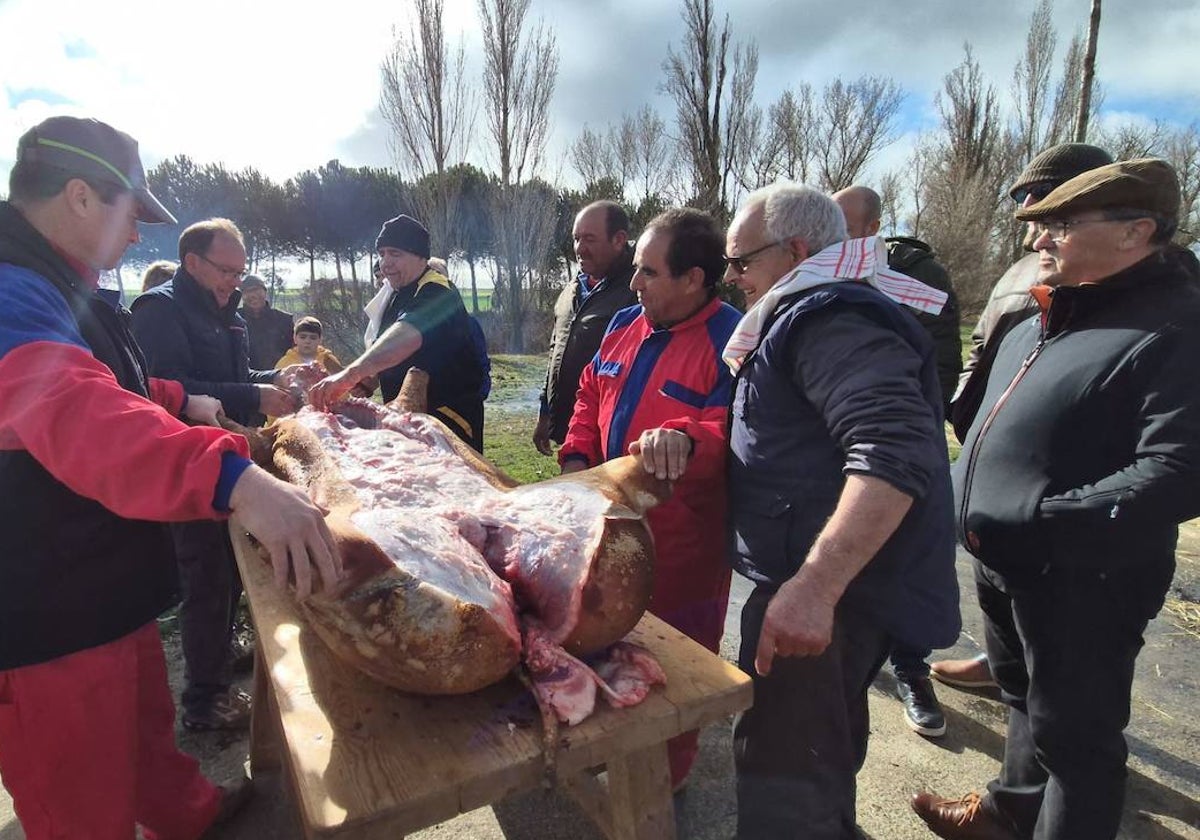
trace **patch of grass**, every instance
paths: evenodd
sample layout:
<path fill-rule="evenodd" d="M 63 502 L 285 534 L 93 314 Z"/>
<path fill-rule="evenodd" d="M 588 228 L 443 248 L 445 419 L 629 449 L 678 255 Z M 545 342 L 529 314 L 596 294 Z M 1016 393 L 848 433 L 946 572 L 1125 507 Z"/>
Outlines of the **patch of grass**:
<path fill-rule="evenodd" d="M 532 435 L 537 419 L 537 410 L 513 410 L 489 405 L 486 410 L 486 417 L 484 429 L 484 456 L 521 484 L 535 482 L 560 474 L 556 458 L 541 455 L 532 444 Z"/>
<path fill-rule="evenodd" d="M 496 354 L 491 356 L 491 364 L 492 390 L 487 402 L 488 408 L 511 408 L 510 403 L 536 401 L 545 378 L 548 359 L 547 354 L 527 355 Z"/>

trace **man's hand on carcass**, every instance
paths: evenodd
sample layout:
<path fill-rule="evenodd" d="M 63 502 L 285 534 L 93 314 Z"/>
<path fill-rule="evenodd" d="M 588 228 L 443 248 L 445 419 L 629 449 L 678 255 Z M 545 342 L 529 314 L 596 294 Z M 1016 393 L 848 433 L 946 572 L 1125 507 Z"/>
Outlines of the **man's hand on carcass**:
<path fill-rule="evenodd" d="M 281 589 L 286 587 L 290 574 L 294 578 L 297 598 L 305 598 L 314 590 L 315 576 L 319 576 L 325 589 L 333 588 L 342 572 L 342 565 L 322 511 L 302 489 L 277 479 L 253 464 L 241 474 L 230 496 L 231 509 L 241 523 L 266 549 L 270 556 L 276 583 Z"/>
<path fill-rule="evenodd" d="M 817 584 L 798 574 L 783 584 L 769 602 L 764 618 L 755 657 L 755 667 L 759 675 L 769 675 L 775 656 L 818 656 L 827 649 L 832 639 L 834 616 L 837 599 L 826 592 Z"/>
<path fill-rule="evenodd" d="M 292 391 L 305 389 L 325 376 L 325 371 L 317 361 L 293 364 L 278 370 L 274 376 L 273 384 L 281 388 Z"/>
<path fill-rule="evenodd" d="M 653 474 L 660 480 L 677 480 L 685 473 L 693 448 L 693 441 L 686 433 L 676 430 L 661 428 L 644 430 L 637 440 L 630 443 L 628 450 L 630 454 L 637 456 L 646 471 Z"/>
<path fill-rule="evenodd" d="M 213 426 L 219 426 L 218 415 L 222 412 L 223 408 L 219 399 L 207 395 L 189 394 L 187 398 L 187 402 L 182 413 L 183 417 L 197 424 Z"/>
<path fill-rule="evenodd" d="M 552 456 L 553 450 L 550 438 L 551 416 L 547 413 L 540 413 L 533 433 L 532 440 L 538 452 L 545 456 Z"/>
<path fill-rule="evenodd" d="M 259 396 L 259 411 L 263 414 L 274 417 L 281 417 L 292 413 L 297 410 L 298 401 L 289 391 L 274 385 L 256 384 Z"/>
<path fill-rule="evenodd" d="M 344 397 L 364 378 L 351 366 L 316 383 L 309 389 L 308 394 L 310 404 L 319 411 L 327 411 Z"/>

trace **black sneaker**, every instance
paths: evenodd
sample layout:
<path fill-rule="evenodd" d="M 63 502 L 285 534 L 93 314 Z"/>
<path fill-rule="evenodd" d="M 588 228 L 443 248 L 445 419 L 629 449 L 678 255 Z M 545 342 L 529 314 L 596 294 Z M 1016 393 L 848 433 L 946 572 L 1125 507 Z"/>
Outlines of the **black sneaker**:
<path fill-rule="evenodd" d="M 897 678 L 897 685 L 899 696 L 904 705 L 905 722 L 914 731 L 924 736 L 934 738 L 943 736 L 947 730 L 944 713 L 936 697 L 931 681 L 928 677 L 921 677 L 908 681 Z"/>
<path fill-rule="evenodd" d="M 204 708 L 197 710 L 184 712 L 182 723 L 185 728 L 192 731 L 244 730 L 249 728 L 251 713 L 251 697 L 241 690 L 230 689 L 227 693 L 216 697 Z"/>

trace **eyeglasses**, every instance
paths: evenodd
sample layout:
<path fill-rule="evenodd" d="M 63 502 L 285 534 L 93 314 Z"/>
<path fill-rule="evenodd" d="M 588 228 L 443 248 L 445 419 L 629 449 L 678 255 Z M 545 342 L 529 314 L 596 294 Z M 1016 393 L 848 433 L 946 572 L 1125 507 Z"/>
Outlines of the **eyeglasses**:
<path fill-rule="evenodd" d="M 723 258 L 726 264 L 733 269 L 736 274 L 741 275 L 745 274 L 753 260 L 752 258 L 773 247 L 779 246 L 784 243 L 776 241 L 769 243 L 743 255 L 737 256 L 724 256 Z"/>
<path fill-rule="evenodd" d="M 232 269 L 221 265 L 213 261 L 203 254 L 195 253 L 198 257 L 216 269 L 222 274 L 236 281 L 240 281 L 247 273 L 245 269 Z"/>
<path fill-rule="evenodd" d="M 1121 216 L 1112 218 L 1079 219 L 1069 220 L 1056 220 L 1032 223 L 1037 238 L 1046 233 L 1054 243 L 1061 243 L 1067 239 L 1071 229 L 1085 224 L 1098 223 L 1117 223 L 1131 221 L 1138 218 L 1148 218 L 1145 216 Z"/>
<path fill-rule="evenodd" d="M 1059 184 L 1051 182 L 1040 182 L 1019 188 L 1012 193 L 1013 200 L 1019 205 L 1024 205 L 1026 199 L 1032 196 L 1035 202 L 1040 201 L 1047 197 Z"/>

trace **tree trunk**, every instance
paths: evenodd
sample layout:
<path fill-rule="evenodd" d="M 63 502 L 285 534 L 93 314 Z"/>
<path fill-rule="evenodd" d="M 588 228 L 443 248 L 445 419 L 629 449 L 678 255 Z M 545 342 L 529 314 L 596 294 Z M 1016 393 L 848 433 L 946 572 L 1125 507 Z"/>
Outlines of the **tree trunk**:
<path fill-rule="evenodd" d="M 476 275 L 475 260 L 468 257 L 467 260 L 469 268 L 471 280 L 472 313 L 477 315 L 479 312 L 478 295 L 477 280 Z"/>
<path fill-rule="evenodd" d="M 1101 0 L 1092 0 L 1088 37 L 1083 65 L 1081 92 L 1074 136 L 1075 142 L 1081 143 L 1086 142 L 1092 90 L 1094 77 L 1098 35 L 1101 15 Z"/>

